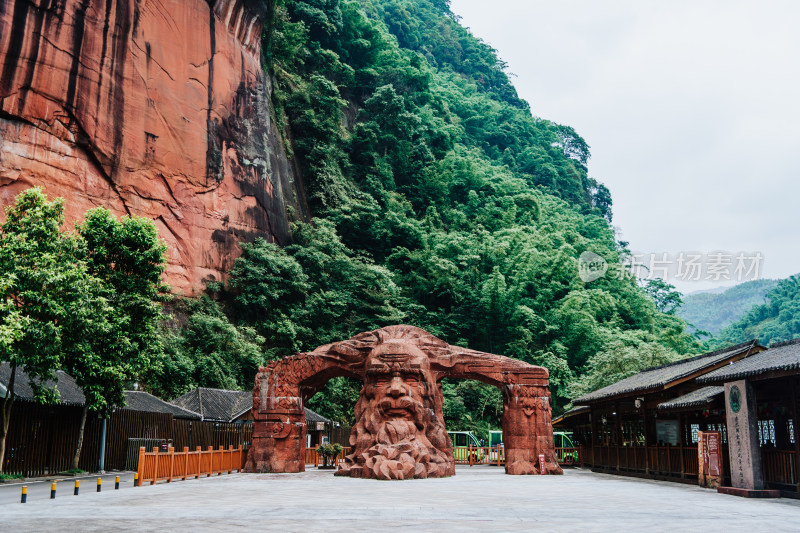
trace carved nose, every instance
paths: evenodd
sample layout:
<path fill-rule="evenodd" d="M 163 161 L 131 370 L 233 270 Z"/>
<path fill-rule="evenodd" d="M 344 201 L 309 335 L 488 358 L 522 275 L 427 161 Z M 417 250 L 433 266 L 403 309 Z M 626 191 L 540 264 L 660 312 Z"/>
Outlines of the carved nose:
<path fill-rule="evenodd" d="M 390 385 L 389 393 L 392 397 L 397 398 L 406 394 L 405 386 L 402 380 L 398 377 L 394 377 L 391 382 Z"/>

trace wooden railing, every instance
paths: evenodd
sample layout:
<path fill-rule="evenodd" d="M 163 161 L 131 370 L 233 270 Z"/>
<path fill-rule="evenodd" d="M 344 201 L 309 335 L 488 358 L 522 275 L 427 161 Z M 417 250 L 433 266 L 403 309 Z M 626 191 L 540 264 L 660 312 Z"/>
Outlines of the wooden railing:
<path fill-rule="evenodd" d="M 604 446 L 595 448 L 585 447 L 580 447 L 579 454 L 581 464 L 604 470 L 645 473 L 663 476 L 677 476 L 683 478 L 690 476 L 696 476 L 698 471 L 697 446 Z"/>
<path fill-rule="evenodd" d="M 487 447 L 477 447 L 470 446 L 466 447 L 454 447 L 454 458 L 456 464 L 467 464 L 471 466 L 482 464 L 487 464 L 499 466 L 505 464 L 505 449 L 503 446 Z M 563 465 L 578 464 L 580 461 L 579 449 L 575 448 L 555 448 L 558 463 Z"/>
<path fill-rule="evenodd" d="M 306 448 L 305 455 L 305 465 L 314 465 L 314 468 L 325 463 L 324 459 L 316 452 L 316 448 Z M 351 449 L 350 447 L 343 447 L 342 452 L 332 461 L 329 457 L 328 461 L 329 465 L 337 465 L 343 462 L 345 456 L 349 454 Z"/>
<path fill-rule="evenodd" d="M 210 447 L 206 450 L 197 447 L 195 451 L 189 451 L 188 447 L 184 447 L 182 452 L 176 452 L 171 446 L 167 452 L 159 452 L 159 448 L 153 448 L 151 452 L 146 452 L 145 448 L 140 448 L 139 454 L 137 483 L 139 486 L 146 481 L 152 485 L 159 481 L 172 482 L 175 478 L 184 480 L 190 477 L 210 476 L 214 474 L 220 475 L 224 472 L 241 471 L 246 459 L 246 454 L 241 445 L 234 449 L 232 445 L 226 450 L 221 446 L 217 451 Z"/>
<path fill-rule="evenodd" d="M 797 468 L 796 464 L 797 458 L 795 451 L 791 450 L 782 450 L 766 448 L 762 450 L 762 466 L 765 482 L 779 485 L 794 486 L 794 490 L 797 490 L 798 481 L 797 476 Z"/>
<path fill-rule="evenodd" d="M 600 470 L 639 473 L 644 473 L 657 477 L 669 477 L 685 479 L 692 479 L 698 475 L 698 459 L 696 446 L 654 446 L 650 447 L 636 446 L 605 446 L 596 448 L 584 447 L 579 448 L 580 464 Z M 798 474 L 797 455 L 794 450 L 784 450 L 769 448 L 761 448 L 764 481 L 770 486 L 784 490 L 797 491 L 800 486 L 800 480 Z M 723 446 L 722 453 L 726 482 L 730 481 L 727 446 Z"/>
<path fill-rule="evenodd" d="M 471 466 L 481 464 L 501 464 L 504 460 L 504 450 L 500 446 L 498 454 L 498 447 L 479 447 L 469 446 L 467 447 L 454 447 L 453 449 L 455 464 L 467 464 Z"/>
<path fill-rule="evenodd" d="M 569 447 L 556 447 L 555 450 L 557 458 L 559 464 L 564 465 L 571 465 L 580 463 L 580 452 L 579 448 Z"/>
<path fill-rule="evenodd" d="M 505 451 L 503 447 L 454 447 L 454 458 L 456 464 L 463 464 L 472 466 L 482 464 L 503 465 L 505 461 Z M 559 464 L 578 464 L 580 460 L 580 450 L 576 448 L 555 448 Z M 317 453 L 315 448 L 306 448 L 305 455 L 305 464 L 317 467 L 324 463 L 323 458 Z M 329 459 L 329 464 L 339 465 L 351 451 L 351 447 L 345 447 L 341 453 L 335 458 L 335 463 Z"/>

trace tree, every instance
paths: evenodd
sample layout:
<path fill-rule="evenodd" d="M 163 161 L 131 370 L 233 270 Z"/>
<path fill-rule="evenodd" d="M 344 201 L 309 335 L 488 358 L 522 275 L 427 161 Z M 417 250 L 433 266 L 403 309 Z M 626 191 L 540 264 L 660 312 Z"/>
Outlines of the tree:
<path fill-rule="evenodd" d="M 77 469 L 81 451 L 86 417 L 89 412 L 107 416 L 113 406 L 123 406 L 125 385 L 130 381 L 154 371 L 164 353 L 157 327 L 162 315 L 159 302 L 164 300 L 168 289 L 161 278 L 166 262 L 166 246 L 158 237 L 157 230 L 152 221 L 143 218 L 127 216 L 118 221 L 107 209 L 97 208 L 86 212 L 85 221 L 77 226 L 86 263 L 86 292 L 76 305 L 65 330 L 66 338 L 64 368 L 83 390 L 85 400 L 77 445 L 73 460 L 73 468 Z"/>
<path fill-rule="evenodd" d="M 645 292 L 652 298 L 658 311 L 666 314 L 673 315 L 683 302 L 681 293 L 675 289 L 675 287 L 659 278 L 655 278 L 646 281 L 644 288 Z"/>
<path fill-rule="evenodd" d="M 62 339 L 65 323 L 70 319 L 71 303 L 80 292 L 82 279 L 86 277 L 85 264 L 76 260 L 77 242 L 73 237 L 60 233 L 60 227 L 64 220 L 62 198 L 50 202 L 39 188 L 31 188 L 19 194 L 14 204 L 6 208 L 6 220 L 0 229 L 0 323 L 0 365 L 4 361 L 11 365 L 11 376 L 3 403 L 2 424 L 0 428 L 0 473 L 3 469 L 7 434 L 10 424 L 12 407 L 15 400 L 14 390 L 16 369 L 23 368 L 34 386 L 40 399 L 45 399 L 43 383 L 54 376 L 62 361 Z"/>
<path fill-rule="evenodd" d="M 676 353 L 655 342 L 645 340 L 645 336 L 637 332 L 629 332 L 607 343 L 604 350 L 591 357 L 588 363 L 586 372 L 573 382 L 570 388 L 571 398 L 575 398 L 617 382 L 645 369 L 670 363 L 680 358 Z"/>
<path fill-rule="evenodd" d="M 234 325 L 230 322 L 217 303 L 206 296 L 199 299 L 179 301 L 176 307 L 176 315 L 189 315 L 182 327 L 165 331 L 163 341 L 165 348 L 162 369 L 156 381 L 151 383 L 156 393 L 164 397 L 174 398 L 196 387 L 204 387 L 243 390 L 250 389 L 259 366 L 266 363 L 262 347 L 265 339 L 258 335 L 252 327 Z"/>

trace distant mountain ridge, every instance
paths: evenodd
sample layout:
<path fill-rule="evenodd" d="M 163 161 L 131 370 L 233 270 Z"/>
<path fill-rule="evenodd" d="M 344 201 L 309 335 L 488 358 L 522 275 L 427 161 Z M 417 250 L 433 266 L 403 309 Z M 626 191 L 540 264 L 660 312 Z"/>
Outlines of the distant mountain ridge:
<path fill-rule="evenodd" d="M 744 316 L 721 331 L 718 338 L 721 342 L 738 343 L 743 339 L 758 338 L 761 344 L 766 345 L 770 343 L 790 340 L 800 337 L 800 274 L 779 281 L 766 295 L 764 303 L 752 307 Z"/>
<path fill-rule="evenodd" d="M 677 309 L 676 314 L 682 318 L 694 329 L 708 332 L 715 336 L 719 335 L 722 330 L 743 317 L 755 306 L 765 303 L 766 295 L 777 286 L 779 280 L 761 279 L 743 283 L 727 289 L 697 292 L 683 296 L 684 303 Z"/>

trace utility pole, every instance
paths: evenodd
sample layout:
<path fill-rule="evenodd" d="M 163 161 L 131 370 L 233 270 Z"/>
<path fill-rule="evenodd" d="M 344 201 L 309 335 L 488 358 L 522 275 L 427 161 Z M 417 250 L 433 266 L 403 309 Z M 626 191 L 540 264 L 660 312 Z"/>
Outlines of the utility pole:
<path fill-rule="evenodd" d="M 104 415 L 102 419 L 101 432 L 101 437 L 99 459 L 99 471 L 101 474 L 105 472 L 104 467 L 105 460 L 106 438 L 107 423 L 107 419 Z"/>

